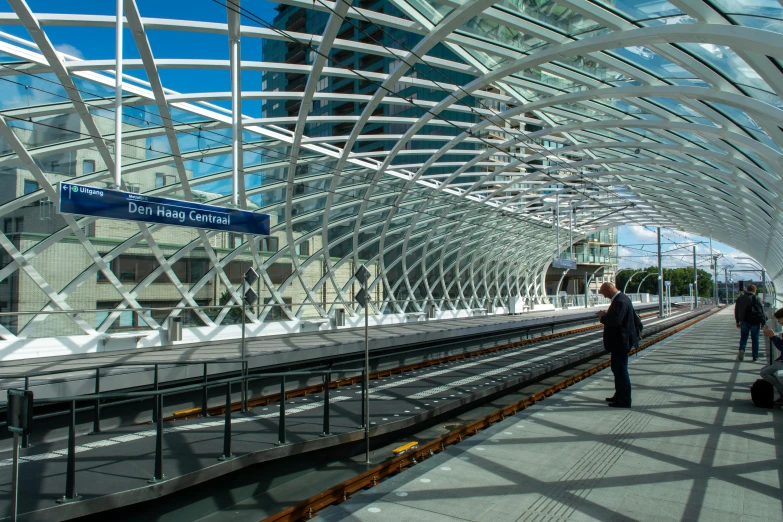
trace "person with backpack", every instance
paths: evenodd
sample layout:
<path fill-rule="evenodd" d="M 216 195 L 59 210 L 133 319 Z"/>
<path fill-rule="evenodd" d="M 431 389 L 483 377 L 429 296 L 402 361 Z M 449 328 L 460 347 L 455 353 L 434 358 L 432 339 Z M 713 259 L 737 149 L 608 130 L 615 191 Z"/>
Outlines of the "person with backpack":
<path fill-rule="evenodd" d="M 766 321 L 766 315 L 764 311 L 763 304 L 756 295 L 757 288 L 754 284 L 749 284 L 744 294 L 737 299 L 734 312 L 736 325 L 740 330 L 741 334 L 737 359 L 743 362 L 748 338 L 750 335 L 752 347 L 752 357 L 754 362 L 758 361 L 759 353 L 759 338 L 760 328 Z"/>
<path fill-rule="evenodd" d="M 783 371 L 783 339 L 775 334 L 774 330 L 765 327 L 762 332 L 766 337 L 770 338 L 773 344 L 782 354 L 771 364 L 761 369 L 760 375 L 763 379 L 771 384 L 778 392 L 779 396 L 772 404 L 778 406 L 783 406 L 783 382 L 776 372 Z M 775 318 L 779 324 L 783 325 L 783 307 L 774 313 Z"/>
<path fill-rule="evenodd" d="M 606 298 L 612 300 L 608 310 L 595 312 L 604 326 L 603 339 L 605 350 L 611 354 L 611 368 L 615 382 L 615 392 L 613 396 L 605 399 L 610 407 L 621 408 L 630 408 L 632 403 L 631 396 L 631 383 L 628 368 L 628 358 L 630 350 L 634 347 L 638 347 L 638 342 L 641 331 L 641 321 L 634 309 L 630 299 L 616 288 L 613 284 L 607 282 L 600 287 L 599 293 Z"/>

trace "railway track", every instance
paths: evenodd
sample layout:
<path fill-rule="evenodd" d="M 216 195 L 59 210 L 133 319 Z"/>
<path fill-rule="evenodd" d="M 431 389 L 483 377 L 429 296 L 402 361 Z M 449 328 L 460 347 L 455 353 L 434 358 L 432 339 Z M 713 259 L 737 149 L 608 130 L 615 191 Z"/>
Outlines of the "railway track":
<path fill-rule="evenodd" d="M 457 444 L 494 424 L 531 406 L 608 367 L 610 361 L 604 360 L 536 392 L 436 438 L 422 443 L 412 442 L 400 447 L 395 456 L 372 468 L 325 490 L 295 505 L 262 519 L 262 522 L 292 522 L 311 519 L 321 510 L 331 505 L 345 501 L 353 494 L 361 490 L 373 487 L 385 478 L 402 472 L 407 468 L 418 463 L 443 450 L 450 445 Z M 664 330 L 647 339 L 630 353 L 634 354 L 659 342 L 718 312 L 722 308 L 718 307 L 689 320 L 682 324 Z M 550 339 L 587 331 L 598 329 L 600 325 L 577 329 L 548 337 Z M 520 343 L 511 343 L 517 346 L 492 348 L 493 351 L 518 347 Z M 544 341 L 544 338 L 536 338 L 534 342 Z M 646 314 L 642 317 L 649 317 L 657 314 Z"/>
<path fill-rule="evenodd" d="M 505 351 L 511 350 L 598 330 L 602 327 L 601 323 L 588 326 L 494 346 L 387 369 L 371 372 L 369 378 L 372 381 L 395 375 L 433 367 Z M 304 397 L 323 392 L 326 385 L 320 383 L 285 391 L 285 400 L 300 397 Z M 195 407 L 176 411 L 166 417 L 164 421 L 172 421 L 197 418 L 202 415 L 202 407 Z M 264 406 L 280 401 L 281 393 L 275 393 L 248 398 L 248 408 Z M 361 375 L 357 375 L 331 381 L 327 384 L 330 389 L 338 389 L 358 384 L 361 380 Z M 207 409 L 208 415 L 213 416 L 223 415 L 226 409 L 225 405 L 217 405 Z M 243 408 L 241 401 L 234 401 L 231 405 L 231 411 L 239 411 Z M 658 314 L 654 312 L 640 315 L 643 319 L 654 317 Z"/>

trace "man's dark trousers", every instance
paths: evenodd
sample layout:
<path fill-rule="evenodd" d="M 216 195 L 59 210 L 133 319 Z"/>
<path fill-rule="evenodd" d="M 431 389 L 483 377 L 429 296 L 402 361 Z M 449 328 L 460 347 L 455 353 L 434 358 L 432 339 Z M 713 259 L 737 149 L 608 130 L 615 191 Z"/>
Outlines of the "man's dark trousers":
<path fill-rule="evenodd" d="M 755 361 L 759 356 L 759 343 L 760 325 L 752 325 L 748 322 L 742 321 L 740 324 L 740 328 L 741 334 L 739 346 L 739 351 L 745 352 L 748 338 L 750 335 L 752 347 L 752 356 Z"/>
<path fill-rule="evenodd" d="M 614 376 L 615 390 L 615 398 L 617 403 L 630 406 L 631 404 L 631 383 L 628 368 L 628 352 L 623 349 L 616 349 L 611 352 L 611 369 Z"/>

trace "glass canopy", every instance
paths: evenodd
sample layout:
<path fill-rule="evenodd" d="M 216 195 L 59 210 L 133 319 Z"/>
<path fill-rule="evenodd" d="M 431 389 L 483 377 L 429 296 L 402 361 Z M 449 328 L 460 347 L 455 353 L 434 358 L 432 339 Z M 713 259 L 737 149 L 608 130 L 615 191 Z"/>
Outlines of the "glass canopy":
<path fill-rule="evenodd" d="M 142 0 L 124 2 L 122 81 L 117 92 L 114 3 L 4 0 L 0 4 L 0 204 L 0 318 L 0 338 L 13 339 L 60 335 L 100 335 L 120 329 L 160 330 L 172 316 L 212 331 L 241 321 L 242 274 L 250 265 L 260 269 L 259 304 L 244 312 L 250 323 L 326 319 L 340 308 L 357 315 L 355 270 L 361 263 L 370 266 L 373 313 L 384 314 L 422 313 L 428 306 L 454 311 L 500 305 L 517 296 L 535 304 L 545 299 L 542 277 L 553 257 L 567 249 L 568 229 L 576 239 L 617 224 L 670 227 L 711 237 L 756 257 L 776 282 L 783 276 L 783 200 L 781 148 L 783 141 L 783 7 L 774 0 L 691 2 L 608 0 L 363 0 L 350 3 L 283 1 L 270 10 L 255 2 L 197 0 L 189 11 Z M 272 215 L 272 236 L 259 237 L 57 214 L 57 183 L 66 181 L 104 188 L 112 186 L 119 171 L 122 191 L 245 208 Z M 551 205 L 554 195 L 566 211 Z"/>

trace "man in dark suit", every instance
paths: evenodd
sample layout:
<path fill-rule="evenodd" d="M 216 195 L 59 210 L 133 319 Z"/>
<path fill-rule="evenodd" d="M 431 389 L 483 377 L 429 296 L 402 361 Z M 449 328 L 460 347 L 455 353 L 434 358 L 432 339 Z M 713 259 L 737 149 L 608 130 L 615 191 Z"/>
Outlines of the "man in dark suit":
<path fill-rule="evenodd" d="M 631 408 L 631 384 L 628 369 L 628 355 L 631 348 L 638 345 L 638 334 L 636 328 L 636 315 L 630 299 L 610 283 L 604 283 L 599 291 L 605 298 L 612 299 L 608 311 L 600 311 L 596 313 L 604 327 L 603 338 L 605 350 L 611 354 L 611 369 L 614 375 L 615 385 L 615 395 L 606 399 L 610 407 Z"/>

